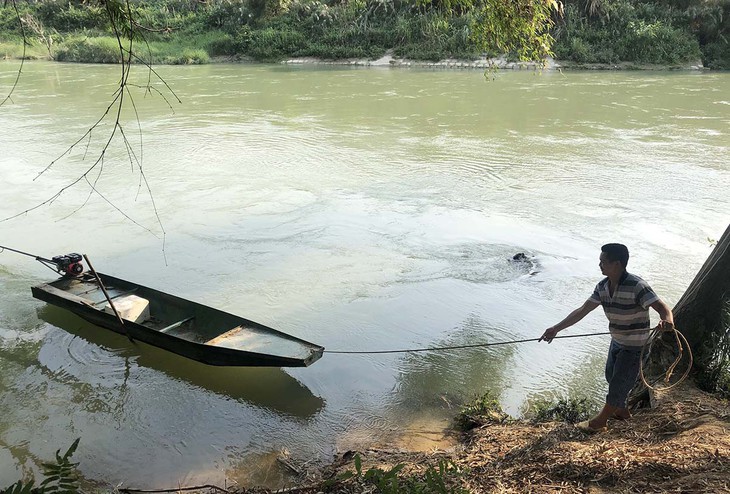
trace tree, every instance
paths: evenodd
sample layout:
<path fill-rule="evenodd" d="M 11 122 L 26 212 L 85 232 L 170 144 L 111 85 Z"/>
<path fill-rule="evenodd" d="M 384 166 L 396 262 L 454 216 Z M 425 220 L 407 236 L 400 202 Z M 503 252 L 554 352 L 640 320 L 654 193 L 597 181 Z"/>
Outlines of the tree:
<path fill-rule="evenodd" d="M 694 376 L 700 388 L 710 392 L 721 391 L 726 393 L 730 390 L 721 388 L 728 386 L 730 375 L 730 225 L 726 230 L 697 274 L 673 309 L 675 326 L 685 337 L 690 346 L 694 361 Z M 676 337 L 672 334 L 664 333 L 652 344 L 650 358 L 645 365 L 646 375 L 663 376 L 677 357 Z M 632 392 L 629 402 L 633 407 L 651 403 L 650 392 L 640 381 Z M 689 353 L 685 348 L 681 366 L 688 365 Z"/>
<path fill-rule="evenodd" d="M 693 350 L 699 385 L 713 392 L 721 376 L 730 370 L 730 225 L 726 230 L 696 276 L 674 308 L 675 323 L 685 336 Z"/>

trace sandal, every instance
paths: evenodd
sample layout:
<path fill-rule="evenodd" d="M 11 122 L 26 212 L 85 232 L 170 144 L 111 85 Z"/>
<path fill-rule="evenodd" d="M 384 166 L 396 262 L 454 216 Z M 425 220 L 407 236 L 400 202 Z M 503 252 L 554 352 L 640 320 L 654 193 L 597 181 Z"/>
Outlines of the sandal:
<path fill-rule="evenodd" d="M 605 432 L 607 431 L 607 427 L 595 428 L 591 426 L 588 420 L 586 420 L 575 424 L 575 427 L 581 431 L 590 434 Z"/>
<path fill-rule="evenodd" d="M 611 418 L 616 419 L 614 420 L 626 421 L 631 419 L 634 417 L 631 415 L 627 416 L 629 417 L 624 417 L 614 413 Z"/>

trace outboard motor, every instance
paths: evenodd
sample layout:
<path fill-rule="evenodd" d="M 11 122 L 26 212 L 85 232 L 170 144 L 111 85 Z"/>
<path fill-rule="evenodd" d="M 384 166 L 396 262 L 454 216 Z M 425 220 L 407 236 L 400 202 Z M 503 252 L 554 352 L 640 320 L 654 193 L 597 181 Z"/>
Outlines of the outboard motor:
<path fill-rule="evenodd" d="M 71 253 L 69 254 L 56 256 L 51 259 L 56 266 L 58 272 L 67 276 L 75 276 L 81 274 L 84 270 L 82 263 L 82 256 L 77 253 Z"/>

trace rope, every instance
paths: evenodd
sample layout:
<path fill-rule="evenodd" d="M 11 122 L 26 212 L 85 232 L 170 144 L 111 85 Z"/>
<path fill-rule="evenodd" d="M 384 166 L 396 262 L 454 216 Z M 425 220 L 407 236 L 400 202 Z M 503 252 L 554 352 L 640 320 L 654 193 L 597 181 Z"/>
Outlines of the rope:
<path fill-rule="evenodd" d="M 324 353 L 334 354 L 363 355 L 408 353 L 429 352 L 473 348 L 479 348 L 523 343 L 542 340 L 540 338 L 531 338 L 489 343 L 417 348 L 411 349 L 360 351 L 324 350 Z M 667 390 L 677 386 L 687 378 L 693 365 L 693 358 L 690 346 L 683 334 L 674 326 L 673 330 L 678 349 L 678 355 L 665 373 L 664 381 L 667 385 L 677 366 L 681 360 L 686 346 L 690 361 L 684 373 L 677 382 L 661 389 Z M 664 331 L 657 326 L 652 332 L 642 347 L 640 359 L 640 377 L 643 384 L 650 390 L 659 391 L 653 385 L 662 378 L 658 379 L 651 384 L 647 380 L 644 371 L 644 364 L 645 358 L 651 351 L 651 346 L 659 334 Z M 610 332 L 595 333 L 555 336 L 554 339 L 563 338 L 577 338 L 594 336 L 609 335 Z M 651 330 L 645 329 L 625 331 L 627 332 L 645 332 Z"/>
<path fill-rule="evenodd" d="M 514 340 L 500 342 L 476 344 L 450 346 L 432 347 L 411 349 L 389 350 L 367 351 L 346 351 L 324 350 L 324 353 L 339 354 L 381 354 L 410 353 L 436 351 L 452 350 L 456 349 L 475 348 L 506 345 L 522 343 L 534 341 L 540 341 L 541 338 L 532 338 L 528 339 Z M 574 338 L 595 336 L 612 334 L 609 332 L 603 332 L 601 333 L 595 333 L 557 336 L 553 338 Z"/>
<path fill-rule="evenodd" d="M 667 370 L 664 376 L 664 381 L 668 386 L 660 389 L 666 391 L 677 386 L 687 378 L 693 365 L 693 355 L 689 344 L 685 336 L 675 327 L 672 329 L 678 349 L 678 355 Z M 645 387 L 656 392 L 660 390 L 652 385 L 659 382 L 661 378 L 656 379 L 651 385 L 646 378 L 644 371 L 645 353 L 648 357 L 647 349 L 651 352 L 650 348 L 659 335 L 663 331 L 656 327 L 650 336 L 649 340 L 643 345 L 640 360 L 640 378 Z M 669 384 L 670 379 L 683 356 L 685 345 L 688 355 L 689 363 L 685 371 L 678 381 L 670 385 Z"/>

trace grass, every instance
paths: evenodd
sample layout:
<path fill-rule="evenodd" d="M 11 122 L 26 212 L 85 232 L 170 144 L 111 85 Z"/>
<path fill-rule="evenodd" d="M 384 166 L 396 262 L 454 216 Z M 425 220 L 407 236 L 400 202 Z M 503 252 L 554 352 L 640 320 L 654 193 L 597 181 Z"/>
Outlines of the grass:
<path fill-rule="evenodd" d="M 12 39 L 8 40 L 0 41 L 0 59 L 18 59 L 22 58 L 24 54 L 23 47 L 23 43 L 21 39 L 15 40 Z M 33 44 L 27 45 L 25 51 L 25 59 L 47 59 L 49 56 L 47 49 L 43 46 L 34 42 Z"/>
<path fill-rule="evenodd" d="M 464 431 L 468 431 L 486 423 L 503 422 L 510 418 L 502 409 L 497 399 L 492 392 L 487 392 L 475 398 L 463 407 L 455 418 L 455 425 L 458 430 Z"/>
<path fill-rule="evenodd" d="M 116 38 L 108 36 L 84 37 L 72 37 L 60 43 L 55 53 L 55 60 L 67 62 L 100 63 L 119 63 L 122 57 Z M 177 65 L 186 64 L 202 64 L 210 62 L 210 58 L 206 50 L 196 47 L 199 39 L 191 38 L 177 43 L 154 41 L 147 43 L 139 42 L 133 45 L 133 54 L 145 63 Z"/>
<path fill-rule="evenodd" d="M 585 398 L 561 398 L 556 401 L 544 399 L 538 399 L 529 403 L 525 416 L 533 422 L 538 423 L 556 421 L 566 422 L 571 424 L 586 420 L 591 417 L 596 410 L 594 406 Z"/>
<path fill-rule="evenodd" d="M 438 461 L 437 467 L 427 465 L 425 469 L 419 472 L 406 469 L 406 463 L 399 463 L 389 468 L 373 467 L 364 471 L 360 454 L 355 454 L 353 458 L 354 472 L 348 470 L 322 484 L 322 491 L 331 492 L 375 492 L 386 494 L 466 494 L 470 492 L 459 485 L 460 478 L 467 472 L 450 461 L 442 459 Z"/>
<path fill-rule="evenodd" d="M 118 41 L 114 37 L 106 36 L 93 37 L 81 36 L 74 36 L 62 42 L 55 52 L 55 58 L 57 61 L 70 62 L 114 63 L 119 63 L 122 59 L 119 49 Z"/>

